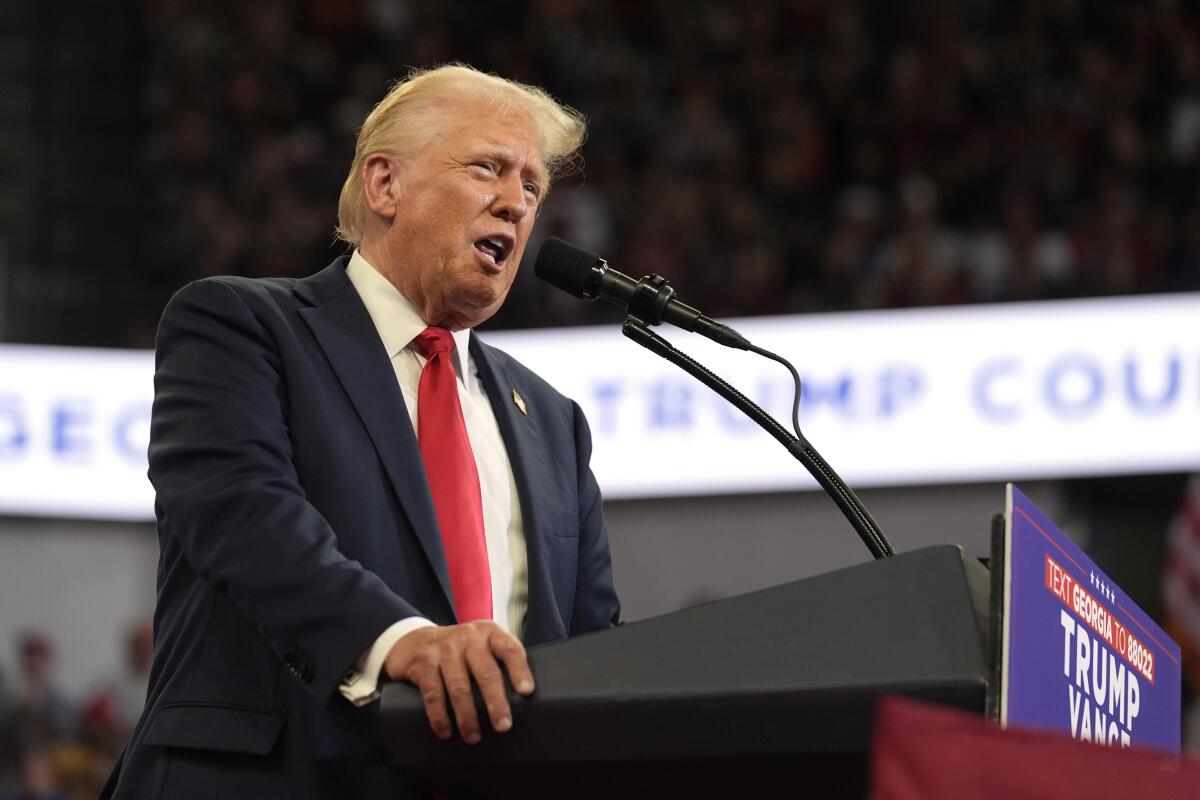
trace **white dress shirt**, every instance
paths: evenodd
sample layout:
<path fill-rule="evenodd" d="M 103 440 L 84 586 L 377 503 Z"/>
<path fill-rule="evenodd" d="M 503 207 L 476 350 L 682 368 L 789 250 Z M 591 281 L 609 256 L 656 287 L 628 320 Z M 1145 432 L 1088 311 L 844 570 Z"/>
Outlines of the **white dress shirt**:
<path fill-rule="evenodd" d="M 470 330 L 452 332 L 456 345 L 454 359 L 460 403 L 479 474 L 487 551 L 491 576 L 494 622 L 520 638 L 528 602 L 528 563 L 521 511 L 511 464 L 490 403 L 469 350 Z M 355 250 L 347 267 L 347 276 L 362 299 L 389 356 L 413 427 L 417 431 L 419 381 L 426 359 L 414 345 L 414 338 L 427 327 L 411 302 Z M 363 705 L 379 698 L 379 679 L 384 661 L 393 644 L 409 632 L 435 624 L 421 616 L 399 620 L 384 631 L 345 677 L 340 687 L 341 694 L 356 705 Z"/>

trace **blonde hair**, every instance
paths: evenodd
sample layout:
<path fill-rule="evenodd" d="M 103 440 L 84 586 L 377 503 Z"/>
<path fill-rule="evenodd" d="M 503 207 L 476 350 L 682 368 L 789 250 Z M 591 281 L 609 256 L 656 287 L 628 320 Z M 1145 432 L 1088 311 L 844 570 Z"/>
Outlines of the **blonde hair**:
<path fill-rule="evenodd" d="M 352 245 L 361 245 L 366 210 L 363 187 L 363 169 L 368 156 L 383 152 L 403 157 L 415 154 L 439 133 L 431 115 L 453 102 L 484 102 L 498 113 L 516 113 L 527 119 L 534 129 L 545 165 L 552 181 L 572 172 L 578 167 L 578 153 L 586 134 L 586 121 L 580 112 L 558 102 L 543 89 L 482 72 L 465 64 L 454 63 L 433 68 L 415 69 L 405 78 L 393 84 L 385 96 L 368 115 L 358 134 L 354 159 L 339 198 L 337 236 Z"/>

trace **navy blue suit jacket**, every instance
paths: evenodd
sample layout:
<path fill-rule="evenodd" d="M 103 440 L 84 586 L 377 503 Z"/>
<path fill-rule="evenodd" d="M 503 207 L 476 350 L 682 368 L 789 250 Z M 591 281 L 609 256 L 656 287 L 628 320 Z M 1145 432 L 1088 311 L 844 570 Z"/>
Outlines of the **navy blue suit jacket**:
<path fill-rule="evenodd" d="M 344 257 L 307 279 L 206 278 L 179 291 L 164 312 L 158 336 L 150 457 L 161 551 L 155 620 L 156 650 L 146 710 L 107 788 L 117 798 L 353 797 L 394 796 L 400 786 L 382 761 L 376 705 L 357 710 L 337 692 L 343 674 L 390 623 L 418 613 L 442 625 L 455 622 L 447 565 L 417 443 L 388 355 L 360 298 L 346 276 Z M 534 645 L 610 626 L 618 616 L 599 490 L 589 467 L 590 435 L 580 408 L 515 360 L 471 337 L 471 352 L 500 427 L 516 479 L 527 546 L 530 591 L 524 641 Z M 512 401 L 514 388 L 525 402 L 527 416 Z"/>

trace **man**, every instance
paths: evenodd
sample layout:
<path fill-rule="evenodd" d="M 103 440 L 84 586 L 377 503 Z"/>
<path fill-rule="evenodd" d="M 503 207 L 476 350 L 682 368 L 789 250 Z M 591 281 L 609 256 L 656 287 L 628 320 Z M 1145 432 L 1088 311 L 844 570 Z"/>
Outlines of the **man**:
<path fill-rule="evenodd" d="M 433 734 L 448 739 L 456 731 L 468 744 L 512 726 L 503 670 L 521 695 L 535 689 L 523 647 L 613 625 L 619 615 L 598 488 L 589 468 L 590 436 L 579 408 L 510 357 L 481 343 L 470 331 L 500 308 L 553 175 L 572 159 L 584 137 L 583 121 L 539 90 L 451 65 L 414 75 L 392 89 L 365 121 L 339 208 L 340 234 L 358 249 L 302 281 L 213 278 L 187 286 L 168 305 L 160 325 L 150 455 L 161 548 L 155 658 L 145 712 L 105 792 L 115 798 L 394 797 L 404 789 L 384 763 L 377 717 L 377 681 L 407 681 L 420 688 Z M 471 695 L 472 680 L 480 687 L 488 714 L 478 720 Z"/>

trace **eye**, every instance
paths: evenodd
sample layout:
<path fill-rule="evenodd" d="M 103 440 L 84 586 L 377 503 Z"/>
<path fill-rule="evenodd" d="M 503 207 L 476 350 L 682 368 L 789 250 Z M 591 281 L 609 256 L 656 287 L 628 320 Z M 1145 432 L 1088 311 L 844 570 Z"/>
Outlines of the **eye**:
<path fill-rule="evenodd" d="M 493 162 L 485 161 L 476 161 L 471 164 L 471 168 L 476 168 L 485 172 L 490 175 L 498 174 L 498 168 Z"/>
<path fill-rule="evenodd" d="M 537 183 L 527 182 L 524 185 L 524 190 L 536 200 L 540 199 L 541 191 L 540 187 Z"/>

